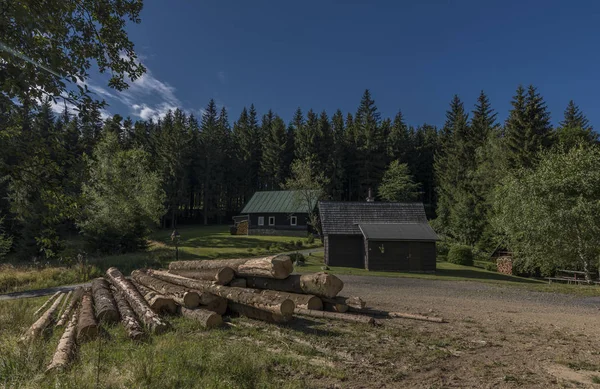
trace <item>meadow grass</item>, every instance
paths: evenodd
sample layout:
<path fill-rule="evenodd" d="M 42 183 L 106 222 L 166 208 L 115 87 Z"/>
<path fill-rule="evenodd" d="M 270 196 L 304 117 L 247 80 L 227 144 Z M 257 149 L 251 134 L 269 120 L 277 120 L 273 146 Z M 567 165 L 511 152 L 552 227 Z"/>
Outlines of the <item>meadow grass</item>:
<path fill-rule="evenodd" d="M 90 255 L 81 261 L 73 260 L 68 266 L 63 262 L 35 264 L 20 262 L 11 262 L 0 266 L 0 293 L 5 293 L 45 288 L 86 282 L 92 278 L 100 276 L 108 267 L 117 266 L 124 274 L 138 268 L 158 268 L 167 266 L 169 262 L 175 260 L 175 246 L 170 237 L 171 231 L 162 230 L 155 233 L 150 237 L 148 248 L 144 251 L 110 256 Z M 257 256 L 316 247 L 320 246 L 320 241 L 310 244 L 305 239 L 277 236 L 231 236 L 227 226 L 191 226 L 178 229 L 181 235 L 179 243 L 179 260 L 248 257 Z M 81 242 L 76 238 L 69 242 L 69 246 L 81 248 Z"/>

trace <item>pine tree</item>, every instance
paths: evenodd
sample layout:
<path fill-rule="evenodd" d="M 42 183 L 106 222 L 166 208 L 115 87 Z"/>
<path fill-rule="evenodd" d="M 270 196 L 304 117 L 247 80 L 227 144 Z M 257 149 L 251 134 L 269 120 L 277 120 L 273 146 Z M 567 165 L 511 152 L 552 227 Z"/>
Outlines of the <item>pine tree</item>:
<path fill-rule="evenodd" d="M 452 227 L 450 221 L 452 210 L 459 184 L 464 177 L 465 171 L 461 154 L 470 146 L 464 141 L 468 136 L 469 131 L 468 120 L 468 114 L 465 112 L 463 103 L 456 94 L 450 104 L 450 108 L 446 114 L 446 121 L 439 138 L 439 149 L 435 156 L 435 170 L 437 198 L 437 206 L 436 211 L 438 218 L 438 223 L 445 233 L 452 234 Z"/>
<path fill-rule="evenodd" d="M 320 156 L 319 143 L 319 122 L 318 117 L 312 109 L 307 112 L 306 122 L 297 127 L 295 134 L 296 159 L 309 162 L 312 164 L 317 164 Z"/>
<path fill-rule="evenodd" d="M 358 162 L 358 169 L 360 188 L 359 196 L 365 198 L 370 188 L 376 192 L 385 168 L 385 150 L 380 115 L 368 89 L 364 93 L 359 107 L 355 116 L 354 124 Z"/>
<path fill-rule="evenodd" d="M 287 137 L 285 123 L 279 116 L 273 115 L 269 127 L 265 129 L 267 131 L 263 146 L 263 157 L 261 165 L 262 174 L 265 179 L 265 190 L 278 190 L 283 183 L 285 176 L 285 154 L 287 147 Z"/>
<path fill-rule="evenodd" d="M 405 122 L 401 110 L 395 116 L 391 126 L 390 136 L 386 138 L 387 142 L 387 155 L 390 160 L 400 160 L 401 163 L 409 163 L 408 154 L 412 147 L 410 143 L 410 137 L 408 127 Z"/>
<path fill-rule="evenodd" d="M 535 164 L 537 160 L 536 156 L 538 152 L 551 146 L 553 141 L 553 137 L 552 128 L 550 122 L 550 116 L 547 110 L 546 105 L 536 88 L 530 85 L 526 94 L 523 87 L 520 85 L 512 102 L 513 108 L 510 113 L 505 125 L 506 150 L 508 167 L 513 170 L 521 167 L 532 168 Z"/>
<path fill-rule="evenodd" d="M 409 171 L 408 165 L 395 160 L 391 162 L 383 177 L 382 182 L 379 188 L 378 193 L 379 197 L 384 200 L 390 202 L 410 202 L 416 200 L 419 195 L 419 184 L 414 183 Z"/>
<path fill-rule="evenodd" d="M 342 111 L 338 109 L 332 117 L 332 134 L 333 146 L 331 150 L 331 164 L 330 187 L 330 194 L 333 200 L 341 201 L 344 197 L 344 178 L 346 169 L 345 168 L 344 163 L 346 156 L 346 139 L 344 119 Z"/>
<path fill-rule="evenodd" d="M 351 113 L 348 113 L 346 117 L 345 132 L 345 148 L 346 150 L 344 164 L 346 172 L 345 176 L 346 190 L 346 199 L 350 201 L 359 199 L 360 185 L 358 170 L 358 163 L 359 163 L 357 154 L 358 150 L 357 142 L 356 129 L 354 123 L 354 119 Z"/>
<path fill-rule="evenodd" d="M 571 99 L 564 113 L 564 119 L 558 124 L 560 125 L 557 131 L 557 140 L 563 149 L 570 149 L 581 143 L 586 144 L 591 144 L 596 143 L 598 138 L 597 134 L 593 132 L 593 128 L 589 123 L 588 119 L 574 102 Z"/>
<path fill-rule="evenodd" d="M 203 220 L 205 225 L 208 224 L 208 218 L 218 214 L 219 187 L 224 175 L 223 172 L 223 162 L 224 158 L 223 151 L 225 144 L 224 134 L 219 124 L 219 119 L 216 104 L 212 98 L 201 118 L 201 122 L 200 143 L 201 141 L 204 156 L 202 165 L 203 183 Z"/>

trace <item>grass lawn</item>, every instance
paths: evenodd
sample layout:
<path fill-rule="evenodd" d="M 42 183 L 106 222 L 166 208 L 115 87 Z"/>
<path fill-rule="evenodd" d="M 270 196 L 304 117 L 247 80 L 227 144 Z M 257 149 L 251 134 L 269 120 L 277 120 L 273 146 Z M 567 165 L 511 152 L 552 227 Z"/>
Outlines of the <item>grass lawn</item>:
<path fill-rule="evenodd" d="M 16 263 L 0 265 L 0 293 L 5 293 L 79 283 L 98 276 L 111 266 L 115 266 L 128 274 L 132 269 L 147 267 L 157 268 L 166 266 L 175 259 L 175 248 L 170 239 L 171 230 L 157 232 L 151 235 L 148 250 L 140 252 L 109 256 L 91 256 L 83 262 L 75 262 L 68 265 L 61 263 L 44 264 L 40 266 L 34 266 L 28 263 Z M 179 258 L 183 260 L 246 257 L 258 256 L 317 247 L 321 244 L 318 240 L 311 244 L 307 244 L 307 239 L 277 236 L 231 236 L 227 226 L 190 226 L 178 229 L 181 235 L 179 247 Z"/>
<path fill-rule="evenodd" d="M 382 271 L 370 271 L 363 269 L 343 267 L 330 267 L 330 272 L 334 274 L 347 275 L 372 276 L 427 279 L 436 280 L 461 281 L 474 281 L 497 284 L 505 286 L 526 288 L 533 291 L 573 294 L 583 296 L 600 296 L 600 286 L 576 285 L 571 285 L 555 283 L 551 284 L 543 280 L 521 277 L 485 270 L 483 263 L 478 263 L 474 266 L 465 266 L 453 264 L 445 261 L 437 261 L 435 273 L 386 272 Z M 324 252 L 318 252 L 306 257 L 306 266 L 295 268 L 299 272 L 305 273 L 322 271 Z"/>

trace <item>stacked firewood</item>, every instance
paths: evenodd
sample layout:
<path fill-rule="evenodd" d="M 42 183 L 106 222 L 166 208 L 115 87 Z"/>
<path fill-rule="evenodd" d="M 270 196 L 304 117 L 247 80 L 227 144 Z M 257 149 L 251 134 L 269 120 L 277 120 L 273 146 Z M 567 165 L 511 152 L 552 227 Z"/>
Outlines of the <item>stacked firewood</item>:
<path fill-rule="evenodd" d="M 148 334 L 160 334 L 171 327 L 162 314 L 178 314 L 197 321 L 205 328 L 213 328 L 223 324 L 222 315 L 242 316 L 273 323 L 289 322 L 295 315 L 307 316 L 370 324 L 376 323 L 373 317 L 376 311 L 366 310 L 364 301 L 358 297 L 343 297 L 338 295 L 343 287 L 343 282 L 336 276 L 324 272 L 302 275 L 294 274 L 290 256 L 281 255 L 261 258 L 185 261 L 171 262 L 168 271 L 142 269 L 133 271 L 130 277 L 126 277 L 114 267 L 107 270 L 105 278 L 94 279 L 90 288 L 78 288 L 68 294 L 58 293 L 50 298 L 35 314 L 45 311 L 23 336 L 22 341 L 31 341 L 37 337 L 56 320 L 56 326 L 65 328 L 53 358 L 48 367 L 48 371 L 65 368 L 72 360 L 76 344 L 93 338 L 98 335 L 99 323 L 116 323 L 120 321 L 130 338 L 136 340 L 142 339 Z M 399 316 L 384 311 L 384 317 L 405 317 L 424 320 L 433 319 L 416 315 Z"/>
<path fill-rule="evenodd" d="M 501 256 L 503 257 L 498 257 L 496 261 L 497 267 L 497 271 L 500 273 L 511 275 L 513 274 L 512 257 L 508 256 Z"/>

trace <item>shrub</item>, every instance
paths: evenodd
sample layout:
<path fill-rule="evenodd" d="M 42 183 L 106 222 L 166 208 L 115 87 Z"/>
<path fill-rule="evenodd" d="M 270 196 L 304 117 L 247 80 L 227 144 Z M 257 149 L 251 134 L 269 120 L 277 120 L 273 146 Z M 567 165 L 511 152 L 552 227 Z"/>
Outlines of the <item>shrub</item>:
<path fill-rule="evenodd" d="M 301 240 L 297 240 L 299 241 L 296 241 L 296 247 L 300 248 L 303 247 L 303 242 Z"/>
<path fill-rule="evenodd" d="M 305 266 L 305 258 L 303 254 L 299 253 L 292 253 L 294 254 L 290 254 L 290 257 L 295 266 Z"/>
<path fill-rule="evenodd" d="M 309 234 L 307 238 L 307 244 L 314 244 L 315 240 L 314 236 L 313 234 Z"/>
<path fill-rule="evenodd" d="M 490 262 L 485 264 L 485 270 L 492 271 L 496 272 L 498 269 L 497 264 L 495 263 Z"/>
<path fill-rule="evenodd" d="M 473 252 L 471 246 L 461 245 L 454 245 L 449 250 L 447 258 L 448 262 L 460 265 L 473 266 Z"/>

